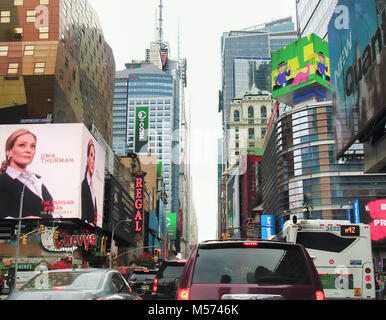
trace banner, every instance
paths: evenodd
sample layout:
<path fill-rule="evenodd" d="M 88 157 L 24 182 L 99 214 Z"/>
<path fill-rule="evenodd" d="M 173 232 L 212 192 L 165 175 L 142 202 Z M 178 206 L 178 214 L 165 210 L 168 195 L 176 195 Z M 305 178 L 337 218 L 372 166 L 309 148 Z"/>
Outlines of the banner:
<path fill-rule="evenodd" d="M 177 213 L 167 213 L 167 229 L 169 233 L 169 238 L 170 240 L 174 240 L 176 239 L 177 221 Z"/>
<path fill-rule="evenodd" d="M 136 107 L 136 112 L 135 121 L 136 125 L 135 130 L 135 152 L 138 153 L 147 153 L 148 151 L 148 138 L 149 116 L 149 107 L 144 106 L 146 107 Z"/>

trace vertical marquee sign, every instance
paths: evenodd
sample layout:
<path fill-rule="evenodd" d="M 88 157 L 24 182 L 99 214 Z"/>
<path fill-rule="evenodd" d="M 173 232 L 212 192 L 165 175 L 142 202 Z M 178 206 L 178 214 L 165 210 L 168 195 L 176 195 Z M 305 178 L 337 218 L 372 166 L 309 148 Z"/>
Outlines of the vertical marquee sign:
<path fill-rule="evenodd" d="M 138 153 L 143 153 L 147 152 L 148 136 L 149 111 L 149 107 L 143 106 L 145 107 L 136 107 L 136 115 L 135 142 L 135 152 Z"/>
<path fill-rule="evenodd" d="M 135 216 L 134 220 L 135 224 L 135 232 L 138 233 L 142 232 L 143 212 L 143 189 L 144 177 L 142 176 L 135 176 L 135 200 L 134 204 Z"/>

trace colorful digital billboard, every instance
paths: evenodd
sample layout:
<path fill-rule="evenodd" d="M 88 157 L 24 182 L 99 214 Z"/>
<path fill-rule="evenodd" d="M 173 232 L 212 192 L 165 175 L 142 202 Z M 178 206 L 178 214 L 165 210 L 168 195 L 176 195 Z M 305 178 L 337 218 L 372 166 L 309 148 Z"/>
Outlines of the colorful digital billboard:
<path fill-rule="evenodd" d="M 38 124 L 0 125 L 0 160 L 1 164 L 0 177 L 0 219 L 7 218 L 17 218 L 19 214 L 21 197 L 23 197 L 22 218 L 62 219 L 71 218 L 81 219 L 94 226 L 102 227 L 103 213 L 105 151 L 81 122 L 74 124 Z"/>
<path fill-rule="evenodd" d="M 378 199 L 369 201 L 359 200 L 358 207 L 359 207 L 360 221 L 362 223 L 369 224 L 371 232 L 371 239 L 373 243 L 385 245 L 386 241 L 386 199 Z"/>
<path fill-rule="evenodd" d="M 271 61 L 272 69 L 272 97 L 277 99 L 281 102 L 292 105 L 312 95 L 325 99 L 331 98 L 330 65 L 328 43 L 314 34 L 310 34 L 272 53 Z"/>
<path fill-rule="evenodd" d="M 177 213 L 167 213 L 166 218 L 166 222 L 167 230 L 169 233 L 169 240 L 174 240 L 176 239 L 177 225 Z"/>
<path fill-rule="evenodd" d="M 261 215 L 261 239 L 263 240 L 271 236 L 276 235 L 275 228 L 275 216 L 273 215 Z"/>
<path fill-rule="evenodd" d="M 386 19 L 384 2 L 375 0 L 339 0 L 328 27 L 328 36 L 330 47 L 331 71 L 331 78 L 335 124 L 336 144 L 336 156 L 339 157 L 358 139 L 366 141 L 368 137 L 364 136 L 371 134 L 371 129 L 381 117 L 385 115 L 386 109 L 386 54 L 385 45 Z"/>

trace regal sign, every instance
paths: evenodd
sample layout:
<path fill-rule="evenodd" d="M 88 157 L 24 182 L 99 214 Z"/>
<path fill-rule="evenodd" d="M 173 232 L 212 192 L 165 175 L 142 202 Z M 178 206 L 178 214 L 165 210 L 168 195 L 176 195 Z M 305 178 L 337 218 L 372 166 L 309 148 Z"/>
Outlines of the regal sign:
<path fill-rule="evenodd" d="M 135 203 L 134 201 L 135 217 L 134 219 L 135 223 L 135 232 L 140 232 L 142 231 L 143 211 L 143 187 L 144 177 L 142 176 L 136 176 L 135 179 Z"/>

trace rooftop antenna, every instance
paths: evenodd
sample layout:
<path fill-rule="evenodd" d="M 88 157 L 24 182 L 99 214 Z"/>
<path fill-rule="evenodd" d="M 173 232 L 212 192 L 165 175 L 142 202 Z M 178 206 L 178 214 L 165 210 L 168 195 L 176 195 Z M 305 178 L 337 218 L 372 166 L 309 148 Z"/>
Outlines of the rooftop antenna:
<path fill-rule="evenodd" d="M 163 40 L 163 38 L 162 40 L 163 36 L 162 24 L 163 20 L 162 15 L 162 11 L 163 7 L 162 0 L 160 0 L 159 11 L 159 19 L 158 36 L 159 36 L 158 40 L 161 44 Z"/>

